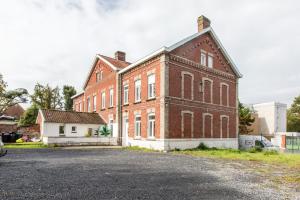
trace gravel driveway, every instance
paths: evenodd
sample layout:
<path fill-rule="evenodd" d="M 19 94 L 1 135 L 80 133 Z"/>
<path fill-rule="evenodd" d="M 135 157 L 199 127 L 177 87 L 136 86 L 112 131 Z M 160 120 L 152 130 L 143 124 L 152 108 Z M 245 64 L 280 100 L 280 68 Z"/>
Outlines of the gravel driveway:
<path fill-rule="evenodd" d="M 0 159 L 0 199 L 81 199 L 173 199 L 231 199 L 295 199 L 277 188 L 273 189 L 259 177 L 248 171 L 239 168 L 238 164 L 234 165 L 228 161 L 192 157 L 167 153 L 149 153 L 116 149 L 30 149 L 26 150 L 16 149 L 10 149 L 8 155 Z"/>

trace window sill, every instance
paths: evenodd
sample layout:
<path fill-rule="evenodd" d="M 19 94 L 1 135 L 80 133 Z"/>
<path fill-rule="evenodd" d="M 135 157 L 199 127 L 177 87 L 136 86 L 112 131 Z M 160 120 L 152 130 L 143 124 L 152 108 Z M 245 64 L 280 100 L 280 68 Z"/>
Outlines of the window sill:
<path fill-rule="evenodd" d="M 150 98 L 149 98 L 145 101 L 151 101 L 156 100 L 156 97 L 152 97 Z"/>
<path fill-rule="evenodd" d="M 155 141 L 157 139 L 154 137 L 148 137 L 147 140 L 151 141 Z"/>
<path fill-rule="evenodd" d="M 108 109 L 110 109 L 114 108 L 113 105 L 112 107 L 108 107 Z"/>
<path fill-rule="evenodd" d="M 129 103 L 125 103 L 127 104 L 123 104 L 123 106 L 129 106 Z"/>
<path fill-rule="evenodd" d="M 134 102 L 134 104 L 138 104 L 142 102 L 140 101 L 136 101 L 138 102 Z"/>
<path fill-rule="evenodd" d="M 141 136 L 136 136 L 135 138 L 134 136 L 134 140 L 141 140 Z"/>
<path fill-rule="evenodd" d="M 100 111 L 104 111 L 105 109 L 106 108 L 102 108 L 101 110 L 100 108 Z"/>

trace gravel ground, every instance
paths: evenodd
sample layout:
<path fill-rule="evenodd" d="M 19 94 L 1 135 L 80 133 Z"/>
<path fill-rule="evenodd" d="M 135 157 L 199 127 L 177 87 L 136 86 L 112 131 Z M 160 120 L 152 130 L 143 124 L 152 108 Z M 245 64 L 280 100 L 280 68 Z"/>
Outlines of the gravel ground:
<path fill-rule="evenodd" d="M 270 186 L 266 180 L 244 169 L 237 163 L 213 159 L 199 158 L 168 153 L 149 153 L 116 149 L 29 149 L 25 150 L 17 149 L 10 149 L 8 155 L 0 159 L 0 199 L 46 199 L 81 199 L 173 199 L 231 199 L 297 199 L 282 190 Z"/>

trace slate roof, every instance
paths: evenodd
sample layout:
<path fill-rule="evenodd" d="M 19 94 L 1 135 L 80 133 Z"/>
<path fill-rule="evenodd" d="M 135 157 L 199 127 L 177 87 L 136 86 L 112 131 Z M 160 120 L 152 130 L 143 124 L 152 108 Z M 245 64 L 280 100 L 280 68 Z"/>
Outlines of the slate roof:
<path fill-rule="evenodd" d="M 48 109 L 42 109 L 41 112 L 45 120 L 45 122 L 60 123 L 68 123 L 87 124 L 106 124 L 104 120 L 100 117 L 98 113 L 79 112 L 71 111 L 52 110 Z"/>

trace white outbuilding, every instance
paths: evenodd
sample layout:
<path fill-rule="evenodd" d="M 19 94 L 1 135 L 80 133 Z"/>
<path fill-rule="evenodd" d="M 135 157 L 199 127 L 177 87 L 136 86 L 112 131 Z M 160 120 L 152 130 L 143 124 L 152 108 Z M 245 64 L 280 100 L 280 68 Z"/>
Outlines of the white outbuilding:
<path fill-rule="evenodd" d="M 102 126 L 107 123 L 100 117 L 98 113 L 79 112 L 71 111 L 67 111 L 44 109 L 40 109 L 37 118 L 37 122 L 40 126 L 40 131 L 42 140 L 44 144 L 54 144 L 63 146 L 68 145 L 117 145 L 117 137 L 107 136 L 107 137 L 99 135 L 99 131 Z"/>

